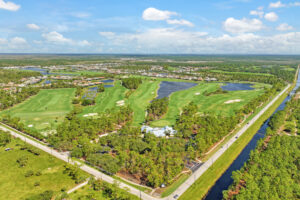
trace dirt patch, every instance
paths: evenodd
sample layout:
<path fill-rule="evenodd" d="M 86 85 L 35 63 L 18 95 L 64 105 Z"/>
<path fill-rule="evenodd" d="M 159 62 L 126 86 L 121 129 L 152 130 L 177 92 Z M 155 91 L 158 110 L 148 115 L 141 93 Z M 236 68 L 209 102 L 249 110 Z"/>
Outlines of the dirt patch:
<path fill-rule="evenodd" d="M 121 170 L 123 171 L 118 172 L 117 175 L 118 176 L 123 178 L 127 180 L 140 185 L 145 185 L 143 184 L 144 182 L 140 176 L 128 173 L 128 172 Z"/>
<path fill-rule="evenodd" d="M 228 104 L 234 103 L 241 102 L 241 99 L 236 99 L 234 100 L 229 100 L 223 103 Z"/>

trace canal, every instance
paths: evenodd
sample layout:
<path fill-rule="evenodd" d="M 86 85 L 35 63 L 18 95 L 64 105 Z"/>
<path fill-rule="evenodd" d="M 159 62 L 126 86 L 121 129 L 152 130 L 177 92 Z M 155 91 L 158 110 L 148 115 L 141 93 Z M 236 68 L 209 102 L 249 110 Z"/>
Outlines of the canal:
<path fill-rule="evenodd" d="M 235 160 L 221 177 L 217 180 L 215 184 L 208 193 L 204 199 L 207 200 L 220 200 L 224 197 L 223 196 L 222 192 L 228 189 L 231 184 L 233 183 L 233 179 L 231 177 L 233 171 L 240 170 L 248 160 L 250 156 L 250 152 L 256 148 L 257 144 L 258 141 L 265 136 L 266 130 L 268 128 L 268 124 L 272 116 L 266 120 L 251 140 L 239 155 L 236 160 Z M 286 101 L 287 103 L 291 98 L 291 96 L 295 94 L 295 91 L 299 88 L 300 84 L 300 71 L 298 74 L 298 78 L 296 84 L 296 85 L 290 93 L 279 106 L 274 112 L 272 115 L 273 115 L 277 112 L 284 109 L 286 105 Z"/>

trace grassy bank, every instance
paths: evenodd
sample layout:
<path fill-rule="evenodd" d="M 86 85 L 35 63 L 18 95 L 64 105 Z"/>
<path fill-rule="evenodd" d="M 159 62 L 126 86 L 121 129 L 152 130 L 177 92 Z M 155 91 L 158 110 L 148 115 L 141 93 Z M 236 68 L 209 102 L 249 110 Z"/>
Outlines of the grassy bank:
<path fill-rule="evenodd" d="M 218 179 L 227 169 L 231 164 L 237 157 L 244 148 L 251 140 L 253 136 L 254 136 L 261 126 L 272 114 L 285 98 L 287 95 L 287 93 L 285 93 L 256 121 L 241 137 L 240 135 L 239 139 L 211 166 L 180 198 L 181 200 L 185 200 L 202 199 Z"/>

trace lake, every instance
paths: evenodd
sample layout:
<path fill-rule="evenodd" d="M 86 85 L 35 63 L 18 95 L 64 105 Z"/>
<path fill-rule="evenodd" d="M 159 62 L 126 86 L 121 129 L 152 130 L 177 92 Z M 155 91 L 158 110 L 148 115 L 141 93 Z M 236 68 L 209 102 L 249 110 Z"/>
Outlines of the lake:
<path fill-rule="evenodd" d="M 187 82 L 175 82 L 163 81 L 160 83 L 160 87 L 157 93 L 157 99 L 162 99 L 160 98 L 168 97 L 174 92 L 175 92 L 188 89 L 193 87 L 199 84 L 195 83 Z"/>
<path fill-rule="evenodd" d="M 247 90 L 252 90 L 256 89 L 252 87 L 253 85 L 254 84 L 244 83 L 226 83 L 226 85 L 221 86 L 222 89 L 226 91 L 232 91 Z"/>

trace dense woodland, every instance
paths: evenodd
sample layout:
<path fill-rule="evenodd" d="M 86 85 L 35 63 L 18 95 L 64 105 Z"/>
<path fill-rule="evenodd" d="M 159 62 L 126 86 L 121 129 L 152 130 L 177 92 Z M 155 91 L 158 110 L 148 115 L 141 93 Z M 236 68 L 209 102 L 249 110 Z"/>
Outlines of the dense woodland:
<path fill-rule="evenodd" d="M 300 140 L 298 135 L 300 116 L 300 101 L 297 97 L 288 102 L 284 110 L 279 111 L 275 114 L 274 114 L 269 123 L 269 127 L 265 139 L 260 140 L 255 150 L 250 153 L 250 158 L 245 166 L 240 170 L 232 173 L 233 183 L 229 190 L 223 192 L 224 196 L 224 199 L 273 199 L 280 199 L 284 200 L 289 199 L 300 199 L 300 167 L 299 163 L 300 157 Z"/>
<path fill-rule="evenodd" d="M 155 99 L 151 102 L 147 108 L 147 116 L 146 120 L 147 122 L 159 119 L 167 112 L 169 103 L 169 98 L 167 97 L 166 97 L 159 99 Z"/>
<path fill-rule="evenodd" d="M 234 172 L 232 176 L 234 182 L 230 190 L 224 192 L 224 199 L 237 199 L 241 200 L 254 199 L 280 199 L 284 200 L 289 199 L 300 199 L 300 169 L 299 165 L 300 153 L 300 141 L 299 137 L 293 137 L 284 135 L 286 136 L 274 136 L 266 142 L 261 141 L 255 151 L 251 152 L 250 158 L 246 165 L 239 171 Z"/>
<path fill-rule="evenodd" d="M 125 88 L 130 89 L 137 89 L 142 82 L 142 79 L 138 78 L 125 78 L 123 79 L 122 80 L 122 84 Z"/>
<path fill-rule="evenodd" d="M 33 77 L 41 76 L 42 75 L 38 72 L 28 71 L 10 70 L 0 70 L 0 83 L 10 83 L 8 82 L 20 83 L 22 78 L 26 78 Z"/>
<path fill-rule="evenodd" d="M 16 91 L 12 91 L 0 90 L 0 111 L 6 109 L 24 101 L 25 100 L 30 97 L 37 94 L 40 90 L 39 88 L 33 87 L 26 87 L 21 88 L 16 88 Z"/>

